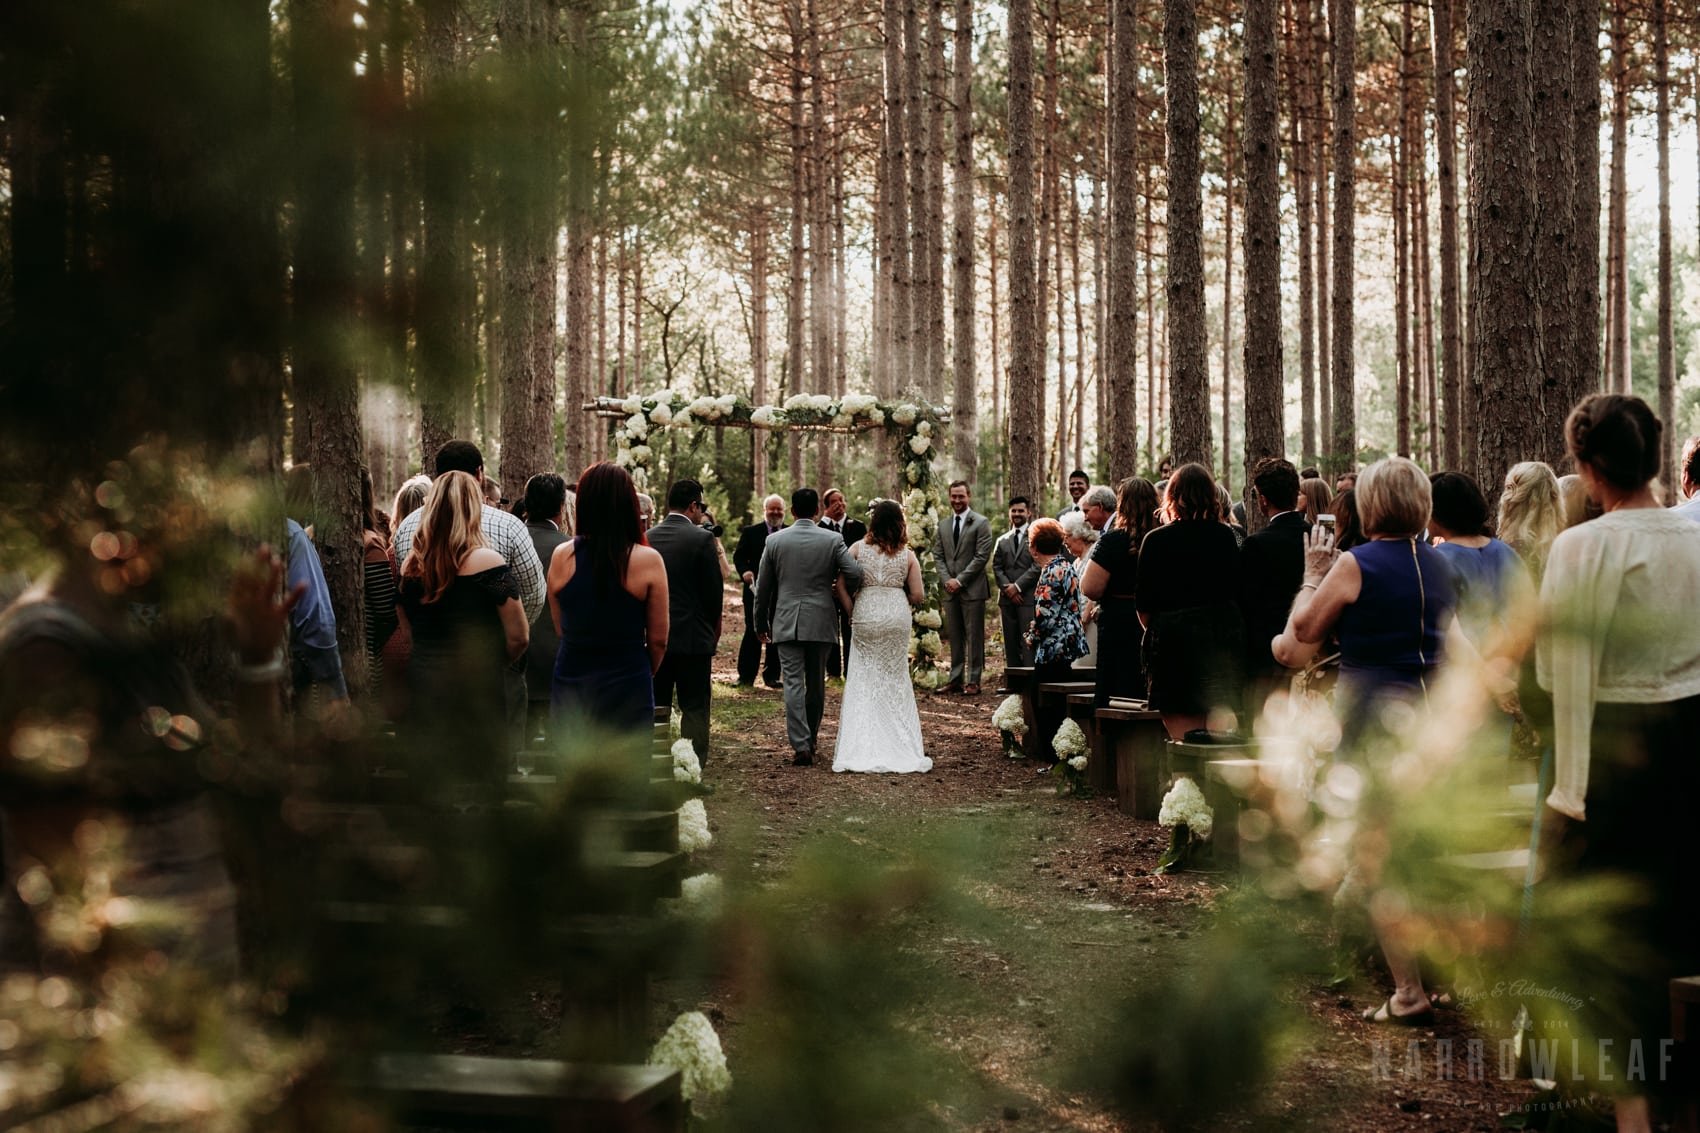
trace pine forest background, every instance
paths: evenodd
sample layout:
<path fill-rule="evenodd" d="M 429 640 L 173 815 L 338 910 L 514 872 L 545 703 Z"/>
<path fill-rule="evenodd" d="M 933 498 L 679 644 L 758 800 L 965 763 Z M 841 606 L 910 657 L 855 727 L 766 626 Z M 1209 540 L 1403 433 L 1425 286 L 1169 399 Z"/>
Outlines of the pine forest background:
<path fill-rule="evenodd" d="M 1347 0 L 1103 0 L 718 0 L 703 4 L 574 0 L 90 0 L 6 5 L 0 23 L 5 372 L 0 387 L 14 467 L 74 476 L 148 431 L 315 465 L 333 589 L 358 594 L 355 466 L 367 464 L 382 498 L 451 435 L 475 438 L 511 497 L 535 471 L 576 472 L 612 449 L 604 426 L 579 409 L 588 398 L 670 388 L 776 404 L 797 393 L 917 394 L 954 409 L 948 470 L 970 477 L 992 511 L 1012 492 L 1056 497 L 1073 466 L 1107 481 L 1174 459 L 1205 459 L 1240 493 L 1248 462 L 1271 451 L 1337 468 L 1398 451 L 1496 483 L 1513 460 L 1562 457 L 1558 423 L 1577 395 L 1598 387 L 1634 390 L 1659 406 L 1673 444 L 1700 425 L 1697 254 L 1700 160 L 1695 143 L 1697 10 L 1670 0 L 1385 0 L 1355 6 Z M 728 519 L 766 488 L 841 481 L 855 499 L 885 489 L 880 453 L 842 439 L 717 430 L 668 434 L 657 472 L 704 475 Z"/>

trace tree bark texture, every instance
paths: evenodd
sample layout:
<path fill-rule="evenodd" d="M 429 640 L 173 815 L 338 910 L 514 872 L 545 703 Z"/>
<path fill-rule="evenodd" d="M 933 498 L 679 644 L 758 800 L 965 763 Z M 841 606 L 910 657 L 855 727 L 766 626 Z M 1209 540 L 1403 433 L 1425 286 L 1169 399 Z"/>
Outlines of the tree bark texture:
<path fill-rule="evenodd" d="M 1260 458 L 1285 455 L 1280 226 L 1281 212 L 1277 0 L 1246 0 L 1244 34 L 1245 97 L 1244 130 L 1244 236 L 1245 278 L 1244 405 L 1245 423 L 1244 454 L 1246 475 Z"/>
<path fill-rule="evenodd" d="M 1607 389 L 1627 393 L 1631 388 L 1627 254 L 1627 145 L 1630 87 L 1630 47 L 1627 20 L 1627 0 L 1611 0 L 1612 88 L 1612 130 L 1610 156 L 1611 195 L 1609 209 L 1609 241 L 1607 294 L 1609 299 L 1607 348 Z"/>
<path fill-rule="evenodd" d="M 1300 454 L 1304 465 L 1315 459 L 1317 430 L 1315 376 L 1315 284 L 1313 272 L 1313 196 L 1311 139 L 1314 123 L 1309 97 L 1310 39 L 1308 27 L 1298 27 L 1292 0 L 1287 0 L 1287 77 L 1290 157 L 1296 207 L 1298 311 L 1301 411 Z"/>
<path fill-rule="evenodd" d="M 1570 407 L 1597 388 L 1601 371 L 1600 215 L 1601 173 L 1598 158 L 1601 126 L 1599 33 L 1601 24 L 1600 0 L 1571 0 L 1570 49 L 1573 126 L 1572 145 L 1576 160 L 1571 281 L 1573 296 L 1571 300 L 1573 358 L 1568 369 L 1569 388 L 1565 400 Z"/>
<path fill-rule="evenodd" d="M 1037 335 L 1041 313 L 1037 290 L 1035 241 L 1032 0 L 1011 0 L 1008 6 L 1010 95 L 1009 140 L 1010 253 L 1008 262 L 1010 335 L 1009 411 L 1009 493 L 1039 498 L 1042 487 L 1041 452 L 1042 374 Z"/>
<path fill-rule="evenodd" d="M 1356 24 L 1356 0 L 1328 0 L 1333 34 L 1334 212 L 1332 303 L 1332 436 L 1330 440 L 1331 464 L 1338 469 L 1355 469 L 1357 454 L 1355 395 L 1355 286 Z"/>
<path fill-rule="evenodd" d="M 883 196 L 886 242 L 882 256 L 887 273 L 885 317 L 889 330 L 889 341 L 883 346 L 887 357 L 883 394 L 889 397 L 912 387 L 910 312 L 910 239 L 908 213 L 909 158 L 907 150 L 906 107 L 903 52 L 904 14 L 903 0 L 885 0 L 883 7 L 885 99 L 885 178 Z"/>
<path fill-rule="evenodd" d="M 1170 359 L 1170 453 L 1176 466 L 1194 461 L 1211 466 L 1211 432 L 1204 276 L 1203 223 L 1196 0 L 1164 0 L 1165 123 L 1168 148 L 1167 264 L 1166 269 L 1168 355 Z"/>
<path fill-rule="evenodd" d="M 953 379 L 952 416 L 953 448 L 960 476 L 974 484 L 978 470 L 978 419 L 975 375 L 976 345 L 974 185 L 973 148 L 973 25 L 973 0 L 955 0 L 955 21 L 953 51 L 954 155 L 953 188 L 953 338 L 952 349 Z"/>
<path fill-rule="evenodd" d="M 1109 446 L 1108 467 L 1112 476 L 1132 475 L 1137 466 L 1138 412 L 1137 381 L 1138 329 L 1137 259 L 1139 236 L 1138 134 L 1139 116 L 1137 93 L 1138 41 L 1136 0 L 1112 0 L 1110 121 L 1108 279 L 1110 294 L 1106 320 L 1109 393 L 1107 431 Z"/>
<path fill-rule="evenodd" d="M 1668 0 L 1652 0 L 1655 66 L 1658 204 L 1657 386 L 1659 419 L 1663 422 L 1661 463 L 1664 499 L 1667 506 L 1677 502 L 1681 476 L 1677 466 L 1679 443 L 1675 419 L 1675 376 L 1672 295 L 1672 237 L 1670 195 L 1670 85 L 1668 31 Z"/>
<path fill-rule="evenodd" d="M 1461 470 L 1463 429 L 1462 396 L 1463 345 L 1461 331 L 1461 306 L 1455 125 L 1453 0 L 1432 0 L 1431 20 L 1439 207 L 1439 269 L 1441 296 L 1441 398 L 1444 414 L 1443 468 Z"/>

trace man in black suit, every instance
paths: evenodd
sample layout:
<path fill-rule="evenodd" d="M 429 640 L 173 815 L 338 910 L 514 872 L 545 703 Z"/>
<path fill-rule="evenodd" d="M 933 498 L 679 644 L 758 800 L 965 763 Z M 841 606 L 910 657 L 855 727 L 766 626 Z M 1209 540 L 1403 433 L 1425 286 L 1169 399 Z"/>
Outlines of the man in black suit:
<path fill-rule="evenodd" d="M 738 657 L 738 676 L 740 685 L 753 687 L 759 667 L 765 683 L 772 688 L 782 687 L 777 651 L 771 643 L 763 647 L 755 631 L 755 589 L 756 575 L 769 534 L 784 528 L 785 501 L 777 495 L 769 495 L 763 502 L 764 520 L 742 528 L 732 562 L 742 581 L 745 626 Z"/>
<path fill-rule="evenodd" d="M 1246 633 L 1246 672 L 1258 694 L 1257 705 L 1285 675 L 1285 670 L 1272 659 L 1271 640 L 1282 632 L 1303 578 L 1305 538 L 1311 527 L 1297 507 L 1300 480 L 1293 464 L 1283 459 L 1267 456 L 1253 467 L 1251 477 L 1262 511 L 1270 517 L 1267 527 L 1246 539 L 1239 555 L 1240 587 L 1239 602 Z"/>
<path fill-rule="evenodd" d="M 674 484 L 667 495 L 667 517 L 647 531 L 649 543 L 663 558 L 669 585 L 670 629 L 666 653 L 654 676 L 655 704 L 671 706 L 676 686 L 682 719 L 681 736 L 691 741 L 699 760 L 706 766 L 709 747 L 712 660 L 721 634 L 723 602 L 722 578 L 713 535 L 700 524 L 704 509 L 702 484 L 687 478 Z"/>
<path fill-rule="evenodd" d="M 553 673 L 559 644 L 552 615 L 546 603 L 532 623 L 525 661 L 525 686 L 527 698 L 526 733 L 518 750 L 528 746 L 530 740 L 548 729 Z M 565 509 L 566 487 L 562 477 L 552 473 L 538 473 L 526 483 L 524 497 L 527 517 L 526 528 L 546 577 L 554 549 L 569 539 L 561 530 Z"/>
<path fill-rule="evenodd" d="M 840 489 L 830 488 L 822 495 L 822 515 L 818 526 L 840 533 L 847 548 L 866 537 L 866 525 L 858 520 L 847 517 L 847 499 Z M 829 677 L 836 678 L 847 671 L 851 637 L 851 624 L 849 615 L 840 608 L 839 612 L 840 642 L 834 644 L 827 657 L 826 672 Z"/>

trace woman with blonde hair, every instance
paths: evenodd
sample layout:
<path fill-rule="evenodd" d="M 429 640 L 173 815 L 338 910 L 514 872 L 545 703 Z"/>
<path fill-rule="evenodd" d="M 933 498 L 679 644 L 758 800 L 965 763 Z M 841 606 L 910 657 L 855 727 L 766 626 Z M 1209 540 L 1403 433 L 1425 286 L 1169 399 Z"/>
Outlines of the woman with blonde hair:
<path fill-rule="evenodd" d="M 1553 541 L 1566 526 L 1564 508 L 1559 482 L 1550 466 L 1540 461 L 1525 461 L 1514 465 L 1507 474 L 1498 506 L 1497 536 L 1520 556 L 1537 582 L 1541 576 Z"/>
<path fill-rule="evenodd" d="M 402 721 L 415 744 L 431 743 L 442 756 L 455 758 L 461 772 L 473 779 L 498 780 L 506 771 L 506 718 L 503 670 L 526 650 L 530 632 L 514 577 L 502 556 L 485 545 L 482 530 L 483 497 L 477 480 L 466 472 L 445 472 L 434 481 L 401 572 L 399 604 L 414 643 L 407 670 L 412 705 Z"/>

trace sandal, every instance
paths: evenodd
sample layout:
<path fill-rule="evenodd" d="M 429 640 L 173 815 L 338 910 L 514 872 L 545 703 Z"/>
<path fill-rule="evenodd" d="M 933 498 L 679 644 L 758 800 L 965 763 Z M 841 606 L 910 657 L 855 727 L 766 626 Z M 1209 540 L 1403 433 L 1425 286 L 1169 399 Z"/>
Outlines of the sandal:
<path fill-rule="evenodd" d="M 1399 1026 L 1418 1027 L 1431 1025 L 1434 1021 L 1434 1013 L 1432 1007 L 1426 1005 L 1418 1011 L 1408 1014 L 1396 1014 L 1393 1009 L 1394 996 L 1390 996 L 1380 1007 L 1362 1012 L 1361 1018 L 1366 1022 Z"/>

